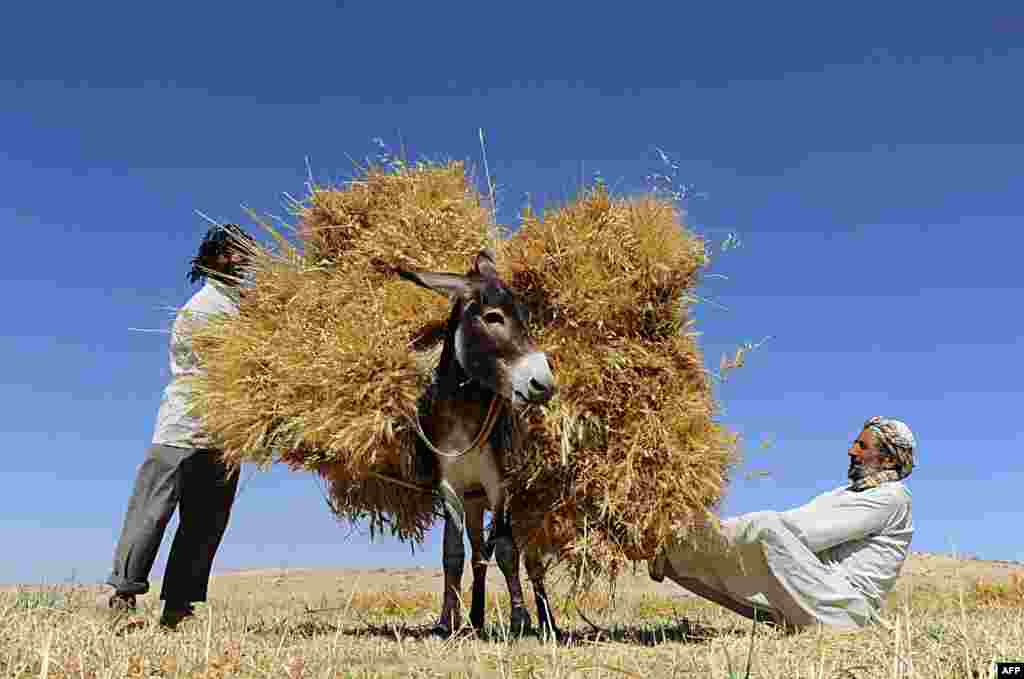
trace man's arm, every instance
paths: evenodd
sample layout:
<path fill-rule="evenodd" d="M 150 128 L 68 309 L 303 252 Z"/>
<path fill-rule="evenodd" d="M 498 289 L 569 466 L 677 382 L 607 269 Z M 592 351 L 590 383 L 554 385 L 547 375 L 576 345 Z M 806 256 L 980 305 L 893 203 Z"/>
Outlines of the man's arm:
<path fill-rule="evenodd" d="M 890 492 L 865 491 L 861 492 L 845 492 L 821 499 L 799 508 L 779 513 L 780 520 L 791 531 L 815 554 L 842 543 L 863 538 L 883 530 L 901 504 L 897 495 Z"/>

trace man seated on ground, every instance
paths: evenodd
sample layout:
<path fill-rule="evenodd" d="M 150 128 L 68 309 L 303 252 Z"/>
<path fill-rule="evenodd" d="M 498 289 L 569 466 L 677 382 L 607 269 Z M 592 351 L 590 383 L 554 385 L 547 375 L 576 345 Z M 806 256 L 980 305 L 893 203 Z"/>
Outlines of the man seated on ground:
<path fill-rule="evenodd" d="M 238 470 L 229 472 L 195 414 L 189 411 L 189 389 L 185 379 L 202 371 L 189 332 L 218 314 L 238 314 L 242 268 L 248 254 L 245 242 L 253 239 L 235 224 L 211 227 L 201 244 L 189 274 L 190 282 L 205 280 L 205 284 L 178 312 L 170 339 L 171 382 L 165 388 L 151 444 L 137 472 L 107 584 L 114 589 L 106 604 L 117 612 L 130 612 L 136 609 L 136 597 L 149 591 L 148 577 L 170 518 L 177 507 L 180 522 L 168 556 L 161 593 L 165 606 L 159 624 L 170 629 L 193 614 L 192 603 L 205 601 L 213 560 L 224 535 L 238 485 Z"/>
<path fill-rule="evenodd" d="M 893 588 L 908 552 L 913 532 L 910 492 L 902 481 L 913 471 L 915 439 L 907 425 L 895 419 L 872 417 L 848 451 L 850 484 L 819 495 L 804 506 L 781 512 L 769 511 L 753 512 L 722 521 L 719 527 L 705 526 L 693 544 L 673 543 L 650 564 L 650 576 L 657 582 L 667 577 L 690 591 L 746 617 L 770 621 L 790 631 L 817 624 L 852 629 L 874 623 L 887 624 L 879 614 L 885 595 Z"/>

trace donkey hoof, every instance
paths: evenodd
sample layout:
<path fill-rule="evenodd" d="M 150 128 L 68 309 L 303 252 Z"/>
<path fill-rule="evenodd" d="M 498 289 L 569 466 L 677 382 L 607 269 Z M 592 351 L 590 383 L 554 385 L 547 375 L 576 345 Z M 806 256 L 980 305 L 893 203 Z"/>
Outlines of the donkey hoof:
<path fill-rule="evenodd" d="M 484 617 L 482 614 L 478 616 L 474 615 L 470 615 L 470 623 L 472 627 L 475 632 L 480 633 L 484 630 Z"/>
<path fill-rule="evenodd" d="M 452 627 L 446 624 L 438 622 L 431 629 L 431 634 L 439 637 L 443 639 L 450 639 L 455 633 Z"/>
<path fill-rule="evenodd" d="M 455 620 L 452 620 L 450 616 L 443 616 L 436 622 L 431 631 L 435 636 L 439 636 L 445 639 L 449 639 L 457 634 L 461 623 Z"/>
<path fill-rule="evenodd" d="M 532 629 L 532 625 L 529 611 L 524 607 L 517 607 L 510 610 L 510 633 L 512 637 L 520 637 L 531 633 Z"/>

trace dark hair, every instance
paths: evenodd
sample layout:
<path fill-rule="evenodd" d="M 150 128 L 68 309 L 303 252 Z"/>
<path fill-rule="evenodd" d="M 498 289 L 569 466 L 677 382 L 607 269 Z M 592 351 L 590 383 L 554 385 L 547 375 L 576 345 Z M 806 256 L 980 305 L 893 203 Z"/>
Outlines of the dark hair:
<path fill-rule="evenodd" d="M 238 248 L 237 243 L 244 240 L 255 244 L 254 239 L 237 224 L 225 224 L 211 227 L 205 235 L 199 247 L 197 255 L 191 259 L 191 268 L 187 276 L 192 284 L 209 276 L 209 269 L 219 256 Z"/>

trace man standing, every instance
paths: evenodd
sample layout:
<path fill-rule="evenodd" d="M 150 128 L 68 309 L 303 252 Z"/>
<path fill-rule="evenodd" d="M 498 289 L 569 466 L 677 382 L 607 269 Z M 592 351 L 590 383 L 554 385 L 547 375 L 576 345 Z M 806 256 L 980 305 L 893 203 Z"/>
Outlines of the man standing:
<path fill-rule="evenodd" d="M 901 482 L 914 469 L 915 438 L 905 423 L 890 418 L 872 417 L 849 449 L 849 484 L 824 493 L 803 506 L 783 512 L 765 511 L 746 514 L 721 522 L 721 528 L 706 526 L 698 547 L 679 543 L 670 546 L 650 564 L 650 576 L 659 583 L 666 576 L 694 593 L 749 618 L 767 619 L 791 631 L 818 623 L 848 629 L 886 622 L 878 615 L 885 595 L 893 588 L 906 558 L 913 533 L 910 490 Z"/>
<path fill-rule="evenodd" d="M 246 260 L 246 245 L 253 239 L 235 224 L 211 227 L 202 241 L 189 273 L 190 282 L 206 282 L 178 312 L 172 329 L 169 354 L 172 378 L 164 391 L 150 448 L 137 473 L 114 556 L 113 569 L 107 583 L 115 589 L 107 605 L 119 612 L 133 612 L 136 607 L 136 597 L 149 591 L 148 577 L 173 510 L 179 509 L 179 524 L 169 554 L 160 597 L 165 602 L 160 625 L 173 629 L 180 621 L 193 615 L 192 602 L 205 601 L 213 559 L 222 539 L 235 497 L 239 471 L 229 472 L 202 429 L 199 418 L 189 411 L 187 377 L 202 371 L 192 345 L 190 330 L 219 314 L 238 314 L 240 267 Z"/>

